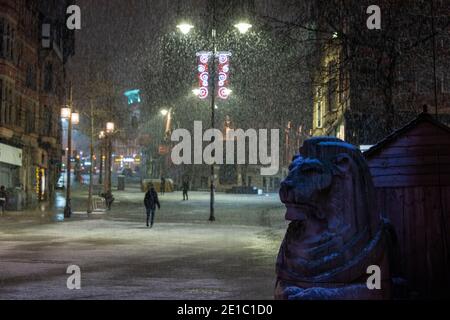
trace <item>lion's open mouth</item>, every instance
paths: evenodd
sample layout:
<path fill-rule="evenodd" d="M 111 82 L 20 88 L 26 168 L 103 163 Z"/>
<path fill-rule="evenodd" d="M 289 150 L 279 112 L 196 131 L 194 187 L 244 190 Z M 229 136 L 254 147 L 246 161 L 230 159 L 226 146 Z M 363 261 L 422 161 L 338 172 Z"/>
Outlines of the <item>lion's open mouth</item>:
<path fill-rule="evenodd" d="M 285 216 L 286 220 L 293 221 L 302 221 L 307 219 L 308 215 L 310 215 L 315 208 L 313 205 L 306 203 L 298 203 L 294 204 L 285 204 L 286 206 L 286 214 Z"/>

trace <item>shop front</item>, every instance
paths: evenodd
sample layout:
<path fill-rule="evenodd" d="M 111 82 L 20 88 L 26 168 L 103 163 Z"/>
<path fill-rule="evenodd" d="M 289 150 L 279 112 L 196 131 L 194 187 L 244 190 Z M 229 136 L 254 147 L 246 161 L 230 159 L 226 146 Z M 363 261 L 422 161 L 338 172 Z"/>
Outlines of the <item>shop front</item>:
<path fill-rule="evenodd" d="M 37 149 L 35 160 L 34 176 L 34 189 L 36 193 L 36 197 L 38 201 L 44 201 L 48 199 L 48 165 L 47 167 L 48 160 L 48 156 L 46 151 L 42 149 Z"/>
<path fill-rule="evenodd" d="M 0 185 L 6 188 L 8 195 L 7 210 L 22 210 L 25 203 L 25 196 L 20 181 L 20 170 L 22 166 L 22 149 L 12 146 L 6 144 L 0 143 Z"/>
<path fill-rule="evenodd" d="M 22 149 L 17 148 L 6 144 L 0 143 L 0 184 L 8 188 L 13 188 L 19 185 L 19 170 L 22 165 Z"/>
<path fill-rule="evenodd" d="M 38 201 L 42 201 L 46 200 L 46 195 L 47 191 L 46 186 L 46 171 L 45 169 L 40 167 L 36 167 L 36 172 L 35 170 L 36 178 L 36 186 L 35 184 L 36 196 L 38 200 Z"/>

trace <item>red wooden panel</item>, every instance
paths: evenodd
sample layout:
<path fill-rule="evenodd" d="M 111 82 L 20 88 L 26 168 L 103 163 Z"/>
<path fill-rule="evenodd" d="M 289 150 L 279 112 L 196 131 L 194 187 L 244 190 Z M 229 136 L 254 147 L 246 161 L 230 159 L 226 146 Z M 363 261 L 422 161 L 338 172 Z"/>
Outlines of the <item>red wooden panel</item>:
<path fill-rule="evenodd" d="M 435 135 L 448 134 L 448 131 L 445 130 L 431 123 L 425 122 L 419 124 L 406 133 L 409 135 L 417 135 L 421 136 L 426 135 Z"/>
<path fill-rule="evenodd" d="M 415 271 L 417 274 L 416 280 L 419 284 L 420 289 L 420 282 L 422 282 L 422 288 L 426 288 L 427 266 L 426 257 L 425 253 L 427 249 L 427 239 L 425 230 L 426 228 L 426 222 L 425 199 L 424 191 L 422 187 L 418 187 L 413 189 L 414 193 L 415 207 L 413 208 L 415 212 L 415 219 L 411 220 L 411 224 L 415 231 L 414 239 L 410 239 L 414 241 L 416 261 L 415 262 L 416 266 Z"/>
<path fill-rule="evenodd" d="M 448 239 L 448 234 L 449 230 L 447 224 L 449 212 L 447 210 L 446 200 L 438 190 L 434 194 L 436 202 L 434 207 L 435 213 L 434 217 L 436 234 L 436 241 L 439 245 L 435 247 L 436 251 L 434 256 L 433 254 L 433 265 L 435 268 L 434 272 L 438 274 L 436 281 L 433 288 L 439 288 L 440 297 L 444 294 L 448 297 L 448 293 L 450 281 L 450 265 Z"/>
<path fill-rule="evenodd" d="M 429 165 L 424 165 L 422 166 L 405 166 L 399 167 L 377 168 L 370 168 L 371 175 L 374 177 L 383 176 L 387 176 L 408 175 L 413 176 L 417 175 L 434 174 L 436 175 L 441 174 L 446 174 L 444 173 L 450 174 L 450 165 L 445 166 Z"/>
<path fill-rule="evenodd" d="M 446 220 L 445 231 L 447 239 L 447 256 L 449 261 L 450 259 L 450 188 L 448 185 L 447 187 L 443 187 L 441 188 L 442 196 L 442 200 L 444 208 L 444 212 L 446 217 Z M 449 288 L 450 286 L 450 276 L 449 278 Z"/>
<path fill-rule="evenodd" d="M 388 218 L 394 226 L 398 238 L 399 244 L 399 254 L 397 263 L 400 267 L 401 270 L 405 270 L 405 266 L 406 260 L 404 259 L 405 255 L 405 244 L 406 246 L 405 231 L 403 221 L 403 193 L 402 189 L 385 188 L 385 196 L 386 212 Z"/>
<path fill-rule="evenodd" d="M 442 203 L 440 200 L 440 196 L 439 191 L 434 188 L 426 188 L 425 190 L 429 189 L 430 196 L 426 198 L 427 207 L 430 207 L 430 225 L 428 226 L 430 230 L 430 261 L 431 269 L 429 270 L 432 274 L 430 286 L 430 291 L 434 291 L 438 288 L 442 288 L 443 281 L 446 277 L 445 273 L 449 271 L 445 269 L 446 261 L 446 253 L 445 255 L 442 227 L 443 222 L 442 217 Z"/>
<path fill-rule="evenodd" d="M 381 151 L 378 156 L 384 157 L 391 156 L 391 157 L 396 156 L 402 157 L 409 156 L 437 156 L 437 155 L 441 156 L 450 155 L 450 146 L 431 145 L 433 146 L 422 146 L 400 147 L 389 147 Z"/>
<path fill-rule="evenodd" d="M 384 217 L 389 218 L 388 215 L 388 213 L 386 207 L 386 201 L 385 196 L 386 198 L 386 193 L 384 188 L 376 188 L 375 191 L 376 198 L 376 202 L 377 212 L 383 216 Z"/>
<path fill-rule="evenodd" d="M 450 269 L 448 265 L 450 252 L 445 247 L 444 239 L 447 238 L 447 243 L 450 238 L 448 226 L 450 222 L 450 187 L 442 188 L 445 218 L 447 226 L 440 215 L 441 202 L 439 196 L 439 187 L 417 187 L 415 188 L 377 188 L 376 192 L 377 198 L 377 208 L 385 208 L 386 212 L 396 231 L 399 243 L 399 252 L 398 261 L 403 275 L 407 278 L 410 288 L 422 297 L 437 297 L 447 293 L 450 286 L 450 280 L 447 274 Z"/>
<path fill-rule="evenodd" d="M 446 155 L 440 156 L 432 155 L 430 156 L 416 156 L 394 157 L 389 156 L 387 157 L 376 157 L 368 160 L 368 164 L 370 168 L 381 168 L 395 166 L 422 165 L 434 165 L 438 164 L 450 166 L 450 156 L 444 156 Z"/>
<path fill-rule="evenodd" d="M 449 267 L 450 261 L 450 187 L 443 187 L 442 189 L 441 187 L 442 194 L 443 210 L 445 217 L 444 216 L 445 221 L 445 225 L 443 227 L 444 233 L 444 237 L 446 237 L 446 252 L 447 270 L 450 270 L 450 265 Z M 447 277 L 446 281 L 447 281 L 446 285 L 447 291 L 448 293 L 448 288 L 450 288 L 450 275 L 448 271 L 447 271 L 446 275 Z"/>
<path fill-rule="evenodd" d="M 443 134 L 439 135 L 409 135 L 403 136 L 398 138 L 398 140 L 393 141 L 386 146 L 386 148 L 398 147 L 419 146 L 425 146 L 429 145 L 450 147 L 450 134 Z"/>
<path fill-rule="evenodd" d="M 399 187 L 428 186 L 436 186 L 439 184 L 439 180 L 437 175 L 419 175 L 411 176 L 405 175 L 403 176 L 387 176 L 373 177 L 373 180 L 375 187 Z M 450 186 L 450 174 L 440 174 L 440 184 L 444 186 Z"/>
<path fill-rule="evenodd" d="M 404 263 L 407 279 L 413 284 L 417 283 L 417 277 L 415 271 L 415 262 L 416 258 L 413 251 L 414 247 L 414 227 L 412 226 L 415 218 L 414 209 L 414 202 L 411 198 L 411 188 L 403 188 L 403 218 L 402 225 L 404 232 L 404 249 L 402 259 L 406 261 Z"/>

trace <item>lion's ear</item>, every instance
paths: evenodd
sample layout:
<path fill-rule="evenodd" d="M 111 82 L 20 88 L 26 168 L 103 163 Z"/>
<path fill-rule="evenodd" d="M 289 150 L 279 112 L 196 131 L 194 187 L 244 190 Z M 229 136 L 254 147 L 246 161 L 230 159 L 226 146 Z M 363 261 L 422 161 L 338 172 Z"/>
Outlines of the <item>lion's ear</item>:
<path fill-rule="evenodd" d="M 334 157 L 332 161 L 335 166 L 335 169 L 338 171 L 335 173 L 339 174 L 343 174 L 349 171 L 350 169 L 351 162 L 351 158 L 346 154 L 345 153 L 341 153 Z"/>

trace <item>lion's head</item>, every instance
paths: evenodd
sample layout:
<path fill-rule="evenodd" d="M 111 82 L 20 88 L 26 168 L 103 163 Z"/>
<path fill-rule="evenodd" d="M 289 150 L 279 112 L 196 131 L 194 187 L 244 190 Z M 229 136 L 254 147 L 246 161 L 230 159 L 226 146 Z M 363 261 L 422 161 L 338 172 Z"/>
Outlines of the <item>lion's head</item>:
<path fill-rule="evenodd" d="M 368 167 L 360 151 L 354 146 L 332 137 L 318 137 L 307 140 L 300 149 L 300 154 L 295 157 L 289 169 L 289 175 L 281 182 L 280 198 L 286 207 L 286 219 L 291 221 L 284 240 L 277 263 L 277 271 L 284 280 L 317 281 L 331 279 L 333 275 L 341 273 L 339 279 L 345 280 L 345 266 L 364 249 L 377 234 L 381 219 L 375 208 L 373 183 Z"/>

